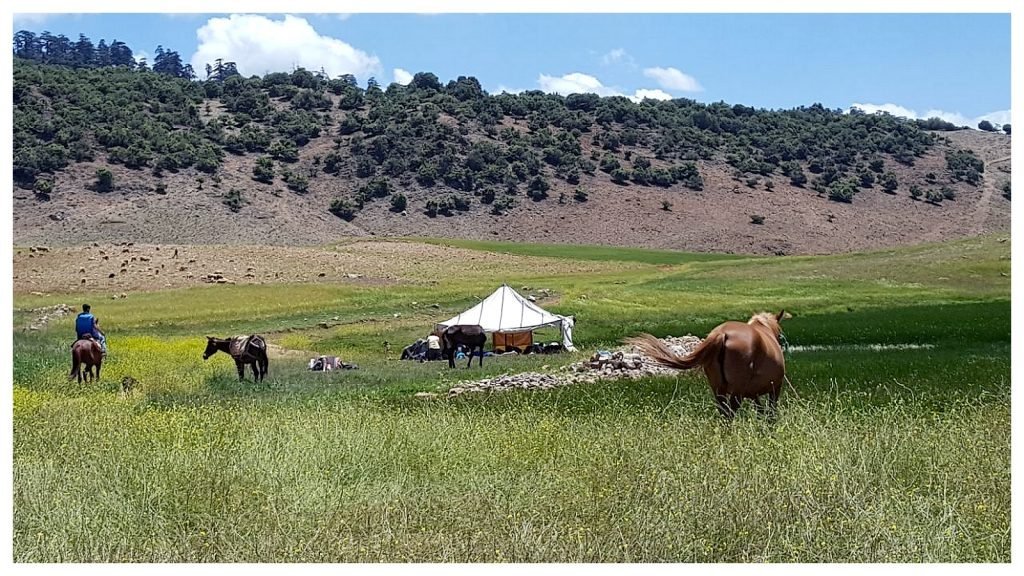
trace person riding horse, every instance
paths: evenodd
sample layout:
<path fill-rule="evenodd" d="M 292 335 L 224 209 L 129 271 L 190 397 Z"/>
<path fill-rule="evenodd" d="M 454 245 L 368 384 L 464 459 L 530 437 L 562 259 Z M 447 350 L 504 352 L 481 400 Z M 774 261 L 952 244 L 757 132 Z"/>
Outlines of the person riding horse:
<path fill-rule="evenodd" d="M 99 321 L 91 312 L 91 308 L 89 304 L 83 304 L 82 311 L 77 317 L 75 322 L 76 334 L 76 340 L 87 339 L 92 339 L 97 341 L 100 345 L 104 357 L 107 353 L 107 349 L 105 335 L 99 330 Z"/>

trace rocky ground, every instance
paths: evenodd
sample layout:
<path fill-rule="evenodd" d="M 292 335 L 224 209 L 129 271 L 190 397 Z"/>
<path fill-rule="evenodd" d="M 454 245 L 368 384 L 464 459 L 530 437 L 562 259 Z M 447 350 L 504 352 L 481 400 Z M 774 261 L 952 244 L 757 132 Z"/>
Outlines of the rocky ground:
<path fill-rule="evenodd" d="M 446 396 L 451 398 L 469 393 L 496 392 L 511 390 L 545 390 L 573 384 L 591 384 L 600 380 L 635 379 L 651 376 L 676 374 L 677 370 L 659 365 L 649 357 L 640 353 L 637 348 L 630 346 L 607 352 L 597 352 L 591 358 L 565 366 L 555 372 L 527 372 L 516 374 L 507 374 L 492 378 L 458 382 L 447 391 Z M 680 337 L 667 337 L 661 340 L 681 356 L 687 354 L 700 344 L 701 339 L 691 335 Z M 424 399 L 436 398 L 438 394 L 422 392 L 414 396 Z"/>

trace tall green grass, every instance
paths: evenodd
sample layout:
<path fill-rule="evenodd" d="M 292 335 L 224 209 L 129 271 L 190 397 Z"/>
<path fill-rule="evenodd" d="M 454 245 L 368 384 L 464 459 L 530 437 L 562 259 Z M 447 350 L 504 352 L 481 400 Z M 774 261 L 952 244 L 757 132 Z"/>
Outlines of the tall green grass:
<path fill-rule="evenodd" d="M 70 318 L 39 331 L 14 333 L 14 561 L 22 562 L 672 561 L 677 562 L 1007 562 L 1010 558 L 1009 293 L 998 239 L 981 241 L 839 257 L 657 264 L 583 276 L 522 269 L 520 279 L 556 290 L 551 310 L 577 314 L 577 342 L 589 351 L 645 329 L 660 334 L 703 333 L 718 322 L 764 308 L 791 307 L 796 316 L 784 324 L 790 344 L 833 346 L 786 355 L 792 388 L 784 391 L 779 422 L 769 425 L 746 409 L 730 425 L 719 420 L 702 374 L 572 386 L 549 391 L 467 395 L 446 401 L 442 393 L 460 379 L 531 370 L 554 370 L 580 356 L 487 358 L 483 369 L 383 359 L 382 340 L 392 341 L 392 351 L 495 287 L 487 278 L 438 282 L 425 297 L 423 286 L 233 286 L 149 293 L 95 305 L 109 329 L 111 352 L 99 383 L 67 382 Z M 301 356 L 273 360 L 265 382 L 237 381 L 232 362 L 223 354 L 202 361 L 203 335 L 265 331 L 273 344 L 332 354 L 360 363 L 360 370 L 311 374 Z M 873 351 L 853 347 L 865 344 L 928 344 L 928 348 Z M 125 398 L 118 385 L 125 374 L 138 378 L 141 389 Z M 17 297 L 21 310 L 60 300 Z M 443 398 L 425 401 L 411 396 L 418 391 L 440 392 Z M 948 281 L 929 277 L 937 258 Z M 337 325 L 324 329 L 316 325 L 337 316 Z"/>

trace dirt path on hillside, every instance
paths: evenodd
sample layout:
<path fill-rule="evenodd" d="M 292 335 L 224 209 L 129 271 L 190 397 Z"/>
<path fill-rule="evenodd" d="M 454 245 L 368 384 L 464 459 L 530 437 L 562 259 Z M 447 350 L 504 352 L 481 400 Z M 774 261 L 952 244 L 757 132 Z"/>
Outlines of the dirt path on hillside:
<path fill-rule="evenodd" d="M 975 206 L 973 217 L 973 227 L 974 233 L 979 234 L 983 233 L 985 229 L 985 224 L 989 215 L 991 206 L 991 200 L 993 193 L 997 192 L 997 186 L 992 169 L 996 165 L 1010 160 L 1011 156 L 1007 156 L 986 163 L 987 172 L 984 181 L 982 193 Z"/>

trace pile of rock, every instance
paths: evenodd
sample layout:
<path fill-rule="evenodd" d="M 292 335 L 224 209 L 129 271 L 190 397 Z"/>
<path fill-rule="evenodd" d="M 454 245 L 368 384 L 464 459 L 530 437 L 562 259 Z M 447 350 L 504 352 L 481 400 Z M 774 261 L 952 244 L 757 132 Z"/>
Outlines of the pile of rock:
<path fill-rule="evenodd" d="M 72 313 L 72 308 L 65 304 L 60 304 L 50 307 L 46 307 L 32 310 L 33 313 L 40 314 L 32 321 L 27 330 L 35 331 L 40 330 L 45 327 L 48 322 L 52 319 L 63 317 Z"/>
<path fill-rule="evenodd" d="M 662 366 L 656 363 L 650 358 L 642 354 L 634 347 L 608 352 L 597 352 L 588 360 L 565 366 L 563 370 L 579 373 L 596 372 L 603 377 L 620 378 L 639 378 L 656 375 L 662 375 L 676 373 L 675 369 Z M 700 344 L 701 339 L 691 335 L 681 337 L 667 337 L 661 340 L 672 349 L 677 355 L 686 355 Z"/>
<path fill-rule="evenodd" d="M 449 390 L 447 394 L 449 398 L 468 392 L 504 391 L 513 389 L 534 390 L 546 390 L 567 384 L 565 377 L 535 372 L 526 372 L 528 373 L 510 374 L 502 375 L 497 377 L 475 381 L 460 382 Z"/>
<path fill-rule="evenodd" d="M 654 362 L 651 358 L 639 353 L 635 347 L 627 347 L 608 352 L 597 352 L 588 359 L 562 367 L 560 373 L 554 374 L 531 372 L 516 374 L 506 374 L 493 378 L 459 382 L 448 391 L 449 398 L 468 392 L 478 392 L 501 391 L 513 389 L 544 390 L 571 384 L 588 384 L 603 380 L 628 378 L 635 379 L 651 376 L 675 374 L 677 370 L 662 366 Z M 701 339 L 691 335 L 680 337 L 667 337 L 661 340 L 679 355 L 688 354 L 700 344 Z"/>

